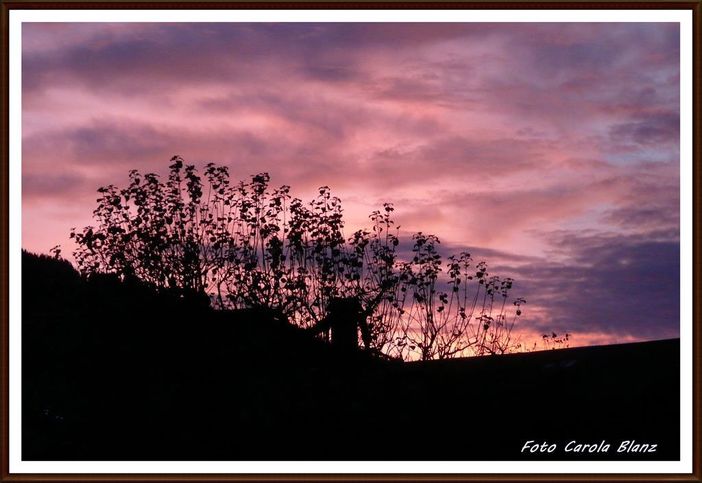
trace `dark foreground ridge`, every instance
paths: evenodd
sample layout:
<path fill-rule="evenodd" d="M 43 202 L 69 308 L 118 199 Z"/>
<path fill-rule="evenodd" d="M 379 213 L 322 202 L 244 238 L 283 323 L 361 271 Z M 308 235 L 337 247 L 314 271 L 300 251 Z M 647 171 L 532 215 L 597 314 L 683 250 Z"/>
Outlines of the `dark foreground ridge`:
<path fill-rule="evenodd" d="M 422 363 L 402 363 L 377 359 L 363 353 L 341 357 L 329 346 L 261 311 L 215 312 L 199 304 L 106 277 L 83 281 L 67 262 L 23 254 L 23 460 L 516 460 L 520 459 L 675 460 L 679 458 L 679 340 L 673 340 Z M 597 452 L 573 452 L 582 444 L 596 445 Z"/>

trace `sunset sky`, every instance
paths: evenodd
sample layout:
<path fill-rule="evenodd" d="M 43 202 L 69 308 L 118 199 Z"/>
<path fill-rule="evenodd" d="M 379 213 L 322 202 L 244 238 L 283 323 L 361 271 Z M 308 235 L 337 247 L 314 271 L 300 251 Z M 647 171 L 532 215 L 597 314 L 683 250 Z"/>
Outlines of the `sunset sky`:
<path fill-rule="evenodd" d="M 368 213 L 391 201 L 403 233 L 430 232 L 440 237 L 445 254 L 466 249 L 489 265 L 493 273 L 515 277 L 514 294 L 528 299 L 523 323 L 533 332 L 573 332 L 575 345 L 667 338 L 679 336 L 679 29 L 676 23 L 371 24 L 367 23 L 272 24 L 24 23 L 22 35 L 23 63 L 23 248 L 44 254 L 57 243 L 70 255 L 69 229 L 90 224 L 98 186 L 110 183 L 125 185 L 129 169 L 165 173 L 170 158 L 176 154 L 199 166 L 211 161 L 228 165 L 235 180 L 267 170 L 274 185 L 291 184 L 293 195 L 309 200 L 325 184 L 344 202 L 348 236 L 356 228 L 368 225 Z"/>

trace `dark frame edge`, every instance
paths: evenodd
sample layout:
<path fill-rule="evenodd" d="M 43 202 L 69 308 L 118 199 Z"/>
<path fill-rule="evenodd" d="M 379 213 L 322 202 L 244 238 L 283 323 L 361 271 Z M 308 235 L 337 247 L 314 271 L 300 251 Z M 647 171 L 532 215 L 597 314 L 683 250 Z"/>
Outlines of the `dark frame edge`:
<path fill-rule="evenodd" d="M 693 474 L 492 474 L 370 474 L 365 473 L 351 474 L 281 474 L 124 474 L 63 474 L 59 475 L 43 474 L 24 474 L 10 475 L 5 481 L 28 482 L 64 482 L 85 481 L 108 482 L 193 482 L 197 481 L 210 482 L 228 481 L 247 482 L 270 482 L 285 481 L 308 482 L 373 482 L 377 481 L 390 482 L 460 482 L 464 481 L 509 482 L 529 481 L 534 482 L 557 482 L 561 481 L 574 482 L 612 481 L 653 483 L 670 482 L 697 482 L 701 480 Z"/>
<path fill-rule="evenodd" d="M 468 8 L 473 9 L 528 9 L 532 10 L 553 9 L 640 9 L 647 10 L 676 9 L 697 11 L 700 2 L 693 0 L 618 0 L 614 1 L 598 0 L 591 1 L 583 0 L 540 0 L 536 1 L 524 0 L 460 0 L 456 1 L 406 0 L 342 0 L 338 1 L 320 0 L 259 0 L 204 0 L 200 2 L 196 0 L 100 0 L 93 1 L 78 0 L 13 0 L 4 3 L 8 9 L 150 9 L 158 10 L 163 9 L 279 9 L 283 10 L 296 9 L 328 9 L 332 10 L 347 9 L 367 9 L 371 10 L 392 9 L 434 9 L 439 10 Z"/>
<path fill-rule="evenodd" d="M 59 481 L 140 482 L 169 481 L 393 481 L 582 481 L 618 481 L 657 482 L 681 481 L 702 482 L 702 326 L 702 279 L 702 214 L 700 210 L 702 206 L 702 144 L 701 140 L 702 116 L 700 105 L 702 98 L 702 2 L 696 1 L 659 0 L 655 2 L 643 2 L 639 0 L 620 0 L 616 2 L 544 0 L 536 2 L 507 0 L 450 2 L 357 0 L 331 3 L 324 1 L 252 1 L 233 2 L 229 0 L 185 1 L 153 0 L 148 1 L 122 0 L 87 2 L 83 0 L 64 0 L 60 2 L 29 0 L 14 0 L 0 5 L 0 64 L 5 73 L 0 79 L 3 110 L 0 120 L 0 212 L 3 216 L 0 221 L 0 327 L 2 353 L 0 360 L 2 396 L 0 400 L 0 427 L 2 446 L 0 450 L 0 481 L 37 482 Z M 489 8 L 508 9 L 522 7 L 532 9 L 683 9 L 692 11 L 693 41 L 692 84 L 693 114 L 692 124 L 693 130 L 693 335 L 692 339 L 693 361 L 693 390 L 692 394 L 693 424 L 692 473 L 672 474 L 397 474 L 130 474 L 11 474 L 9 469 L 9 161 L 9 16 L 12 9 L 76 9 L 210 9 L 219 8 L 314 9 L 319 8 L 342 9 L 362 8 L 371 9 L 454 9 L 458 8 L 485 9 Z"/>
<path fill-rule="evenodd" d="M 0 176 L 3 180 L 0 184 L 0 211 L 2 215 L 0 223 L 0 275 L 0 324 L 2 351 L 1 359 L 2 373 L 0 377 L 2 388 L 2 397 L 0 403 L 1 418 L 0 425 L 2 444 L 0 459 L 0 479 L 5 480 L 9 475 L 9 8 L 4 2 L 0 8 L 0 60 L 4 74 L 0 80 L 0 87 L 2 98 L 3 111 L 0 120 Z"/>
<path fill-rule="evenodd" d="M 702 216 L 700 210 L 702 203 L 701 189 L 702 181 L 702 116 L 700 105 L 702 98 L 702 7 L 699 1 L 692 9 L 693 46 L 692 73 L 693 77 L 692 86 L 692 95 L 693 107 L 692 118 L 693 136 L 692 140 L 693 146 L 692 156 L 693 168 L 693 307 L 692 345 L 693 383 L 692 405 L 693 411 L 692 445 L 693 469 L 692 477 L 697 481 L 702 481 L 702 413 L 702 308 L 700 304 L 702 297 L 702 262 L 701 258 L 702 252 L 701 242 L 702 238 Z"/>

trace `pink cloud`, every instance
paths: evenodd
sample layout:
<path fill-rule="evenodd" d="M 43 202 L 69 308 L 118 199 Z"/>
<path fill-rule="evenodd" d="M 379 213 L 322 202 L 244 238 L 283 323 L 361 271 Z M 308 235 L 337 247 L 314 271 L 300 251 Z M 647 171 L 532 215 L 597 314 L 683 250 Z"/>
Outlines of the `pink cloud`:
<path fill-rule="evenodd" d="M 69 252 L 68 229 L 89 224 L 97 186 L 124 183 L 128 169 L 162 172 L 174 153 L 200 165 L 212 161 L 229 165 L 235 179 L 263 171 L 271 172 L 273 185 L 290 184 L 296 197 L 311 198 L 318 186 L 328 185 L 344 200 L 348 232 L 367 223 L 367 214 L 386 201 L 394 202 L 402 229 L 432 231 L 454 246 L 476 246 L 545 259 L 554 247 L 546 234 L 564 229 L 645 237 L 659 230 L 674 230 L 678 224 L 678 32 L 676 24 L 28 24 L 23 33 L 23 247 L 42 252 L 61 242 Z"/>

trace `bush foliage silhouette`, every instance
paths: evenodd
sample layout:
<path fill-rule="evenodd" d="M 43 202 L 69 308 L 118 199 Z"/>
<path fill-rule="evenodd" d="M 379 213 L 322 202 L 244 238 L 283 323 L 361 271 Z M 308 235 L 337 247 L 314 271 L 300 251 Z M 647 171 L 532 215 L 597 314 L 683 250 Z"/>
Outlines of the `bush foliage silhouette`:
<path fill-rule="evenodd" d="M 404 260 L 400 248 L 400 233 L 392 218 L 394 207 L 389 203 L 370 215 L 370 229 L 362 229 L 345 238 L 342 205 L 327 186 L 319 188 L 317 197 L 308 203 L 290 196 L 290 186 L 271 188 L 268 173 L 255 174 L 247 182 L 231 183 L 227 167 L 207 163 L 203 175 L 177 155 L 171 159 L 168 177 L 164 181 L 156 174 L 131 170 L 127 188 L 110 185 L 98 189 L 97 207 L 93 212 L 97 225 L 70 232 L 77 245 L 73 254 L 81 274 L 88 277 L 106 272 L 124 279 L 133 279 L 186 296 L 207 294 L 216 309 L 262 308 L 277 312 L 299 327 L 311 327 L 323 320 L 331 299 L 353 297 L 361 302 L 371 333 L 370 349 L 396 358 L 424 360 L 509 352 L 519 346 L 511 334 L 525 302 L 521 297 L 507 304 L 513 280 L 489 275 L 485 261 L 475 264 L 468 252 L 449 257 L 444 264 L 437 249 L 438 237 L 420 232 L 413 235 L 411 248 Z"/>

